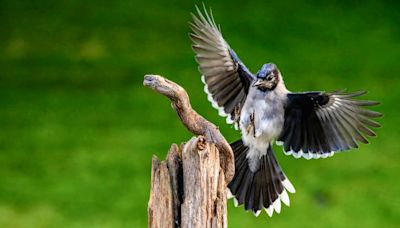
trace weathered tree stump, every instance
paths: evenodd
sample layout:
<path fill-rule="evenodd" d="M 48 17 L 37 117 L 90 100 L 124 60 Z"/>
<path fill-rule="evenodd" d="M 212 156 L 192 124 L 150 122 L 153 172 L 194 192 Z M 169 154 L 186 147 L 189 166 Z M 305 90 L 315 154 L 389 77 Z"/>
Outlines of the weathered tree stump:
<path fill-rule="evenodd" d="M 206 143 L 204 137 L 201 136 L 193 138 L 183 146 L 181 151 L 175 144 L 171 147 L 166 160 L 161 162 L 153 156 L 152 179 L 150 198 L 148 207 L 149 221 L 149 227 L 226 227 L 227 222 L 226 199 L 226 185 L 224 171 L 220 168 L 219 153 L 214 144 Z"/>
<path fill-rule="evenodd" d="M 151 88 L 157 92 L 166 96 L 171 100 L 173 108 L 177 113 L 185 127 L 197 136 L 179 148 L 174 143 L 171 147 L 166 160 L 161 162 L 154 156 L 152 165 L 151 186 L 150 198 L 148 206 L 148 227 L 227 227 L 227 209 L 226 205 L 227 193 L 227 185 L 234 175 L 234 160 L 231 148 L 216 126 L 205 119 L 192 109 L 186 91 L 177 84 L 159 76 L 150 75 L 145 77 L 144 85 Z"/>

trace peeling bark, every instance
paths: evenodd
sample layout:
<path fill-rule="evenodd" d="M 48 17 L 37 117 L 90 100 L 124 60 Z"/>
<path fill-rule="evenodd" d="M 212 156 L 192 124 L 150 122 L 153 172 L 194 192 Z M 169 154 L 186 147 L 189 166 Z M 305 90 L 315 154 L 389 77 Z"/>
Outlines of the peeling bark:
<path fill-rule="evenodd" d="M 148 87 L 170 99 L 172 107 L 176 112 L 184 126 L 191 132 L 196 135 L 203 135 L 208 143 L 214 143 L 221 153 L 221 157 L 220 162 L 224 170 L 226 182 L 230 182 L 234 175 L 234 158 L 232 150 L 229 144 L 221 134 L 217 126 L 207 120 L 196 112 L 191 106 L 188 94 L 181 86 L 169 80 L 157 75 L 145 75 L 143 84 Z"/>
<path fill-rule="evenodd" d="M 204 227 L 208 228 L 215 227 L 227 227 L 227 185 L 234 176 L 234 156 L 231 148 L 216 126 L 201 116 L 192 109 L 187 93 L 181 86 L 160 76 L 152 75 L 146 75 L 143 84 L 170 99 L 172 107 L 175 111 L 183 124 L 188 130 L 197 136 L 179 147 L 175 144 L 172 145 L 165 161 L 161 162 L 153 156 L 150 198 L 148 206 L 148 227 L 187 227 L 191 228 Z"/>
<path fill-rule="evenodd" d="M 155 157 L 153 157 L 152 180 L 148 212 L 149 216 L 148 221 L 149 227 L 191 227 L 195 228 L 199 227 L 227 227 L 227 211 L 226 200 L 227 194 L 226 190 L 227 186 L 223 169 L 220 168 L 219 152 L 215 145 L 207 142 L 203 136 L 193 138 L 183 146 L 181 153 L 176 145 L 172 145 L 167 157 L 166 161 L 161 162 Z"/>

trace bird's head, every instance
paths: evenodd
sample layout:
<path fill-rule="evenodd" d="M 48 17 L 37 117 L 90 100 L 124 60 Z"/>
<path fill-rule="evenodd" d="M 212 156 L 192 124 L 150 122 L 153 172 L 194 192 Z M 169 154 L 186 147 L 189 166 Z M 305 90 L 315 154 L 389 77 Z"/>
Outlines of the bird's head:
<path fill-rule="evenodd" d="M 256 76 L 257 80 L 254 82 L 253 87 L 257 87 L 259 90 L 264 91 L 271 90 L 275 89 L 281 79 L 279 70 L 278 69 L 275 64 L 271 63 L 267 63 L 269 64 L 264 64 Z"/>

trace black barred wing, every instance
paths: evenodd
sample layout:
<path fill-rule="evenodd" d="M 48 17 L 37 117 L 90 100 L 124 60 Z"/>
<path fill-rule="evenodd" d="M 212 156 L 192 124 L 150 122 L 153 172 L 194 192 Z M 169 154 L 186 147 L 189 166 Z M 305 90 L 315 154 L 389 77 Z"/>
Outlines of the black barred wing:
<path fill-rule="evenodd" d="M 238 116 L 245 100 L 250 84 L 254 77 L 240 60 L 224 39 L 212 16 L 205 10 L 205 17 L 197 7 L 198 16 L 192 14 L 193 20 L 191 27 L 194 32 L 189 35 L 194 43 L 192 47 L 196 54 L 195 58 L 199 65 L 199 70 L 202 74 L 202 80 L 205 85 L 204 90 L 208 95 L 208 99 L 212 104 L 214 108 L 218 109 L 220 115 L 226 117 L 227 123 L 234 123 Z"/>
<path fill-rule="evenodd" d="M 332 156 L 334 152 L 347 150 L 353 148 L 358 148 L 358 142 L 365 143 L 369 143 L 365 136 L 377 136 L 370 127 L 377 128 L 381 125 L 370 118 L 382 117 L 380 113 L 366 109 L 364 108 L 379 104 L 378 102 L 353 99 L 366 93 L 364 92 L 358 92 L 346 94 L 342 91 L 330 93 L 319 92 L 293 93 L 288 94 L 287 101 L 285 108 L 285 117 L 284 126 L 281 134 L 276 144 L 283 144 L 285 154 L 289 155 L 291 154 L 297 158 L 302 157 L 308 159 Z"/>

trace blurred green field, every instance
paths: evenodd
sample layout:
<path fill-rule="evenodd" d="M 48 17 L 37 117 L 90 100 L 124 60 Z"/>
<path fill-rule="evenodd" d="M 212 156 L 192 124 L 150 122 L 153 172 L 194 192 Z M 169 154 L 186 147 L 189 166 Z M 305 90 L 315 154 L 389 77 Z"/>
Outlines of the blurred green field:
<path fill-rule="evenodd" d="M 218 116 L 206 99 L 188 39 L 190 13 L 199 2 L 179 1 L 0 1 L 0 227 L 145 227 L 147 223 L 147 204 L 149 193 L 151 155 L 164 157 L 171 143 L 178 143 L 188 140 L 191 136 L 182 126 L 166 99 L 142 86 L 143 75 L 147 73 L 162 74 L 184 86 L 190 94 L 193 107 L 200 113 L 218 125 L 228 140 L 232 141 L 241 136 Z M 284 227 L 395 227 L 400 224 L 400 146 L 399 142 L 400 56 L 400 4 L 396 1 L 334 1 L 326 4 L 316 0 L 299 2 L 285 1 L 260 1 L 232 1 L 205 3 L 213 8 L 215 19 L 221 26 L 226 39 L 249 68 L 254 72 L 265 62 L 275 62 L 283 73 L 287 87 L 293 91 L 309 90 L 364 89 L 371 91 L 365 98 L 382 101 L 382 105 L 374 109 L 386 115 L 381 121 L 383 128 L 376 130 L 379 136 L 358 150 L 340 154 L 325 160 L 300 160 L 286 156 L 276 147 L 276 152 L 281 165 L 298 192 L 290 197 L 292 206 L 282 208 L 282 213 L 271 218 L 264 213 L 257 218 L 229 202 L 229 223 L 231 227 L 257 226 Z"/>

